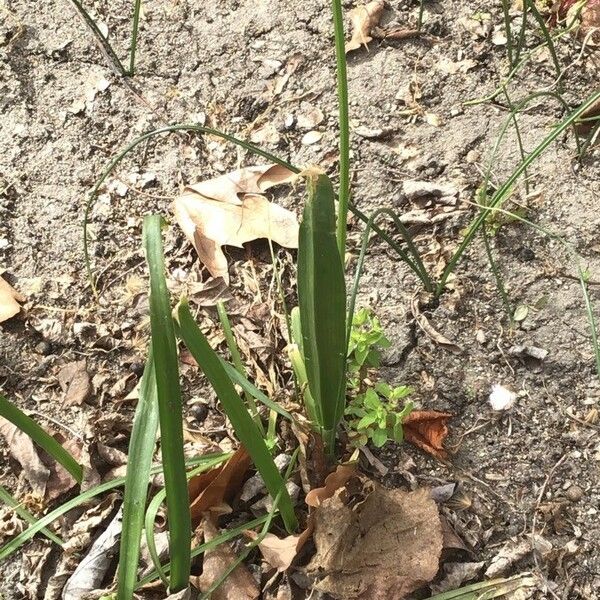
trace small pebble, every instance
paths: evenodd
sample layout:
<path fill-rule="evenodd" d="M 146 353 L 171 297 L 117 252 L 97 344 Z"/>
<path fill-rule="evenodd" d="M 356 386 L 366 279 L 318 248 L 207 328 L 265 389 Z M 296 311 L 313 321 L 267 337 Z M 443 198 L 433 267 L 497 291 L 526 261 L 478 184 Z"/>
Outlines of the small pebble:
<path fill-rule="evenodd" d="M 319 142 L 323 136 L 323 133 L 314 130 L 310 131 L 304 135 L 301 141 L 303 145 L 310 145 Z"/>
<path fill-rule="evenodd" d="M 205 420 L 208 415 L 208 406 L 202 402 L 194 403 L 190 409 L 190 413 L 196 421 L 201 422 Z"/>
<path fill-rule="evenodd" d="M 582 499 L 584 493 L 581 487 L 577 485 L 572 485 L 565 491 L 565 496 L 569 501 L 573 502 L 577 502 Z"/>

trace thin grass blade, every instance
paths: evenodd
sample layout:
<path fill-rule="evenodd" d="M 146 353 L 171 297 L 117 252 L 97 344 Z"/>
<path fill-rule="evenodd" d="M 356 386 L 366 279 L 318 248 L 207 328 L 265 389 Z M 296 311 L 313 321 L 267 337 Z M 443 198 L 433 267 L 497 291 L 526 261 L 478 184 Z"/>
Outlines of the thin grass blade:
<path fill-rule="evenodd" d="M 12 423 L 31 438 L 38 446 L 44 450 L 68 471 L 78 483 L 81 483 L 83 478 L 83 468 L 68 451 L 33 420 L 12 403 L 7 400 L 4 396 L 0 395 L 0 415 Z"/>
<path fill-rule="evenodd" d="M 281 492 L 280 511 L 287 530 L 291 532 L 297 528 L 297 522 L 292 503 L 282 478 L 273 460 L 260 431 L 251 417 L 220 360 L 193 319 L 187 303 L 183 299 L 177 310 L 180 336 L 210 382 L 240 441 L 248 451 L 272 498 Z"/>
<path fill-rule="evenodd" d="M 0 487 L 0 500 L 13 509 L 16 514 L 25 521 L 30 524 L 34 524 L 37 522 L 38 518 L 25 509 L 23 505 L 16 500 L 1 484 Z M 63 540 L 46 528 L 42 528 L 41 533 L 53 542 L 60 546 L 64 545 Z"/>
<path fill-rule="evenodd" d="M 299 233 L 298 272 L 298 295 L 305 364 L 309 387 L 330 456 L 334 451 L 336 429 L 344 413 L 345 389 L 346 295 L 343 264 L 336 244 L 334 194 L 331 182 L 325 174 L 310 173 L 307 178 L 308 196 Z"/>
<path fill-rule="evenodd" d="M 240 375 L 245 378 L 246 374 L 244 366 L 242 362 L 238 347 L 234 336 L 224 303 L 220 300 L 217 304 L 217 311 L 228 349 L 230 353 L 231 359 L 235 368 Z M 252 418 L 263 435 L 265 434 L 265 430 L 253 396 L 244 390 L 247 405 L 252 414 Z"/>
<path fill-rule="evenodd" d="M 117 593 L 120 600 L 128 600 L 134 596 L 140 550 L 140 542 L 143 526 L 143 515 L 146 504 L 152 459 L 156 444 L 156 436 L 158 425 L 158 404 L 152 347 L 150 349 L 140 388 L 139 400 L 137 405 L 129 447 L 123 506 L 123 517 L 117 580 Z"/>
<path fill-rule="evenodd" d="M 38 519 L 33 525 L 22 532 L 0 548 L 0 561 L 4 560 L 51 523 L 66 513 L 95 497 L 124 485 L 126 477 L 119 477 L 94 487 L 82 493 L 61 505 L 49 513 Z M 228 458 L 228 454 L 213 454 L 187 461 L 185 465 L 191 467 L 201 464 L 205 461 L 212 461 L 223 456 Z M 151 469 L 150 475 L 161 473 L 163 470 L 162 464 Z"/>
<path fill-rule="evenodd" d="M 145 535 L 149 553 L 155 567 L 156 572 L 167 588 L 169 584 L 167 575 L 161 564 L 156 545 L 154 530 L 154 526 L 157 514 L 166 497 L 166 492 L 164 488 L 158 491 L 148 506 L 145 514 L 144 523 Z M 223 455 L 212 460 L 207 461 L 187 473 L 188 480 L 200 473 L 212 468 L 216 467 L 226 461 L 231 455 Z"/>
<path fill-rule="evenodd" d="M 336 63 L 338 105 L 339 143 L 340 158 L 339 163 L 340 178 L 338 200 L 337 243 L 340 256 L 343 262 L 345 255 L 346 232 L 350 190 L 350 156 L 349 133 L 349 113 L 348 90 L 343 13 L 342 0 L 332 0 L 332 8 L 334 28 Z"/>
<path fill-rule="evenodd" d="M 269 398 L 245 377 L 240 374 L 235 368 L 219 356 L 221 364 L 232 381 L 234 383 L 238 385 L 247 393 L 266 406 L 272 411 L 289 420 L 293 420 L 293 416 L 278 404 Z"/>
<path fill-rule="evenodd" d="M 169 532 L 169 545 L 172 564 L 170 586 L 171 592 L 177 592 L 187 587 L 190 573 L 191 533 L 191 522 L 183 445 L 182 407 L 176 342 L 168 290 L 166 285 L 164 260 L 161 233 L 161 215 L 147 215 L 144 220 L 144 239 L 150 274 L 150 308 L 152 343 L 161 435 L 161 450 L 164 469 Z"/>

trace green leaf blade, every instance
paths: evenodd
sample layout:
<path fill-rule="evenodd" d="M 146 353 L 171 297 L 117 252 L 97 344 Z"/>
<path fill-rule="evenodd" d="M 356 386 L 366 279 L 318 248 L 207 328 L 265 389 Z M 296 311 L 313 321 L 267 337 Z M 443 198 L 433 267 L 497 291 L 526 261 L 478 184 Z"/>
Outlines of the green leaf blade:
<path fill-rule="evenodd" d="M 66 449 L 51 436 L 41 427 L 37 423 L 4 397 L 0 394 L 0 416 L 5 418 L 27 435 L 41 448 L 44 450 L 68 471 L 80 485 L 83 478 L 83 468 Z"/>
<path fill-rule="evenodd" d="M 260 473 L 273 500 L 280 494 L 279 508 L 286 527 L 290 532 L 296 530 L 297 522 L 292 503 L 282 477 L 275 464 L 257 425 L 252 419 L 244 403 L 235 389 L 228 373 L 224 368 L 219 357 L 211 347 L 193 318 L 186 302 L 181 301 L 177 311 L 180 336 L 210 382 L 240 441 L 250 455 L 257 469 Z"/>
<path fill-rule="evenodd" d="M 158 424 L 158 404 L 153 354 L 152 349 L 150 350 L 140 388 L 140 396 L 135 415 L 129 448 L 123 505 L 123 519 L 119 558 L 117 590 L 119 599 L 130 600 L 135 590 L 143 524 L 144 509 L 146 504 L 152 459 L 156 442 L 156 435 Z"/>
<path fill-rule="evenodd" d="M 170 590 L 175 593 L 187 587 L 190 573 L 191 551 L 191 521 L 183 446 L 182 407 L 176 341 L 168 291 L 166 285 L 164 260 L 161 233 L 161 217 L 157 215 L 147 215 L 144 220 L 144 238 L 150 273 L 150 302 L 152 343 L 161 435 L 161 450 L 164 468 L 170 538 L 169 543 L 172 568 L 171 569 Z"/>
<path fill-rule="evenodd" d="M 308 179 L 308 201 L 305 207 L 299 234 L 298 275 L 298 296 L 305 362 L 310 392 L 315 402 L 317 418 L 324 432 L 329 453 L 333 454 L 336 429 L 343 415 L 345 401 L 346 341 L 346 293 L 343 266 L 336 242 L 334 197 L 333 186 L 325 174 L 309 174 Z"/>

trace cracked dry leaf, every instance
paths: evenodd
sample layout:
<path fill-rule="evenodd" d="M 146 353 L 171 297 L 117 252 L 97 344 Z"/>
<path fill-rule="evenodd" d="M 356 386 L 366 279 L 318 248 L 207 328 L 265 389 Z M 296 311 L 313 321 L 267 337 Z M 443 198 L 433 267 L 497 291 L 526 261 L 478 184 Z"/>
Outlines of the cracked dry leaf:
<path fill-rule="evenodd" d="M 238 565 L 219 587 L 211 595 L 211 600 L 254 600 L 259 597 L 260 591 L 252 575 L 244 563 Z M 207 591 L 214 582 L 219 579 L 222 575 L 238 559 L 228 543 L 218 545 L 214 550 L 205 552 L 201 576 L 191 578 L 192 584 L 203 592 Z M 209 542 L 219 534 L 217 527 L 209 520 L 205 520 L 203 528 L 204 532 L 204 541 Z"/>
<path fill-rule="evenodd" d="M 21 309 L 19 302 L 25 302 L 25 297 L 20 294 L 0 276 L 0 323 L 6 321 L 19 313 Z"/>
<path fill-rule="evenodd" d="M 297 535 L 289 535 L 284 538 L 280 538 L 269 532 L 258 545 L 264 560 L 272 567 L 276 569 L 280 572 L 286 571 L 290 566 L 297 555 L 311 536 L 313 531 L 312 523 L 303 531 Z M 244 533 L 253 540 L 257 540 L 258 534 L 252 531 L 248 531 Z"/>
<path fill-rule="evenodd" d="M 443 444 L 448 433 L 447 421 L 453 416 L 452 414 L 433 411 L 422 411 L 416 410 L 408 414 L 404 419 L 402 424 L 405 440 L 437 458 L 441 460 L 445 460 L 448 452 L 444 449 Z"/>
<path fill-rule="evenodd" d="M 367 47 L 367 44 L 372 41 L 371 32 L 378 25 L 384 6 L 383 0 L 374 0 L 366 4 L 355 8 L 350 11 L 349 16 L 351 23 L 352 35 L 350 40 L 345 44 L 345 52 L 348 53 L 363 46 Z"/>
<path fill-rule="evenodd" d="M 112 520 L 100 535 L 94 542 L 84 558 L 80 562 L 71 576 L 66 583 L 61 596 L 62 600 L 79 600 L 87 594 L 100 587 L 112 562 L 121 535 L 122 525 L 122 506 Z"/>
<path fill-rule="evenodd" d="M 24 433 L 15 425 L 3 417 L 0 417 L 0 433 L 5 439 L 12 457 L 21 465 L 25 477 L 29 483 L 34 493 L 40 498 L 44 497 L 48 480 L 50 476 L 50 471 L 44 464 L 41 459 L 32 440 L 28 435 Z"/>
<path fill-rule="evenodd" d="M 57 377 L 60 387 L 65 394 L 63 404 L 67 406 L 75 405 L 79 406 L 88 398 L 92 391 L 91 381 L 87 369 L 87 362 L 85 359 L 69 363 L 63 366 L 60 370 Z"/>
<path fill-rule="evenodd" d="M 359 502 L 342 487 L 314 511 L 315 522 L 314 537 L 316 553 L 306 570 L 311 574 L 322 578 L 314 585 L 317 589 L 343 600 L 402 600 L 415 590 L 430 582 L 436 575 L 442 548 L 442 532 L 438 510 L 427 489 L 406 492 L 398 489 L 388 490 L 364 477 L 366 496 Z M 352 498 L 352 507 L 347 504 L 346 498 Z"/>
<path fill-rule="evenodd" d="M 212 509 L 222 510 L 223 503 L 228 502 L 240 490 L 243 479 L 251 463 L 251 459 L 245 447 L 241 446 L 225 464 L 191 478 L 188 485 L 190 500 L 190 510 L 193 523 L 199 522 L 203 514 Z"/>
<path fill-rule="evenodd" d="M 214 278 L 220 277 L 229 284 L 227 260 L 221 247 L 227 244 L 242 248 L 244 243 L 261 238 L 269 238 L 283 247 L 298 248 L 298 222 L 294 213 L 269 201 L 260 194 L 275 185 L 291 181 L 294 176 L 292 172 L 278 165 L 244 168 L 221 177 L 187 187 L 174 203 L 174 210 L 176 219 L 188 239 L 195 247 L 200 259 Z"/>

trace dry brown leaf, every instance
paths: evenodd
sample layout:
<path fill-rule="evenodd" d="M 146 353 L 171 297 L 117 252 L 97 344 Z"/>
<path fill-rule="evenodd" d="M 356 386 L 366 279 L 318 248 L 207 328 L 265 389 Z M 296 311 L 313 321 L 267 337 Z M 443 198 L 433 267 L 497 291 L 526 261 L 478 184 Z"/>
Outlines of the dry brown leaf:
<path fill-rule="evenodd" d="M 253 577 L 245 565 L 239 564 L 222 584 L 211 595 L 211 600 L 254 600 L 259 597 L 260 591 Z M 207 591 L 214 582 L 236 561 L 237 557 L 228 544 L 221 544 L 214 549 L 205 553 L 203 564 L 202 575 L 191 578 L 192 584 L 203 592 Z M 204 541 L 208 542 L 219 534 L 217 527 L 209 520 L 205 520 L 203 528 L 204 534 Z"/>
<path fill-rule="evenodd" d="M 435 342 L 440 345 L 457 354 L 462 352 L 462 349 L 456 344 L 439 332 L 431 325 L 426 317 L 421 313 L 417 297 L 414 297 L 411 301 L 411 310 L 416 322 L 423 332 Z"/>
<path fill-rule="evenodd" d="M 434 411 L 421 411 L 417 410 L 412 412 L 403 420 L 403 428 L 405 440 L 437 458 L 441 460 L 445 460 L 447 456 L 447 452 L 443 446 L 444 441 L 448 433 L 447 420 L 453 416 L 452 414 Z"/>
<path fill-rule="evenodd" d="M 300 451 L 299 458 L 301 482 L 305 493 L 307 494 L 313 489 L 322 485 L 328 473 L 328 465 L 322 438 L 301 415 L 297 415 L 297 418 L 292 422 L 291 429 L 299 443 Z"/>
<path fill-rule="evenodd" d="M 122 527 L 122 507 L 94 542 L 84 558 L 79 563 L 76 569 L 66 583 L 61 596 L 61 600 L 79 600 L 100 587 L 112 562 L 120 538 Z"/>
<path fill-rule="evenodd" d="M 50 472 L 49 478 L 47 482 L 45 498 L 46 502 L 49 503 L 63 495 L 75 486 L 77 482 L 67 470 L 56 461 L 51 460 L 48 467 Z M 69 439 L 65 441 L 59 439 L 63 447 L 78 461 L 82 450 L 82 444 L 76 440 Z M 57 438 L 56 434 L 54 437 Z"/>
<path fill-rule="evenodd" d="M 407 39 L 419 36 L 422 34 L 418 29 L 396 28 L 391 29 L 382 31 L 382 37 L 385 39 L 393 39 L 397 40 L 402 39 Z"/>
<path fill-rule="evenodd" d="M 50 555 L 54 548 L 54 544 L 50 543 L 45 538 L 33 540 L 27 547 L 27 551 L 22 553 L 20 573 L 17 579 L 17 587 L 18 591 L 21 595 L 18 597 L 36 599 L 42 597 L 42 590 L 48 571 L 54 565 L 50 560 Z"/>
<path fill-rule="evenodd" d="M 25 302 L 25 297 L 20 294 L 0 276 L 0 323 L 6 321 L 19 313 L 21 309 L 19 302 Z"/>
<path fill-rule="evenodd" d="M 362 481 L 365 492 L 359 502 L 342 487 L 314 511 L 315 522 L 314 537 L 316 553 L 307 569 L 309 573 L 323 578 L 314 585 L 318 590 L 331 594 L 335 598 L 346 600 L 402 600 L 410 593 L 431 581 L 436 575 L 442 548 L 442 532 L 437 507 L 426 488 L 408 492 L 398 489 L 388 490 L 364 477 Z M 352 498 L 352 506 L 347 505 L 345 498 Z"/>
<path fill-rule="evenodd" d="M 21 465 L 25 477 L 31 486 L 34 493 L 40 498 L 44 497 L 48 480 L 50 476 L 50 471 L 43 463 L 30 437 L 24 433 L 16 426 L 6 419 L 0 416 L 0 433 L 5 439 L 12 457 Z"/>
<path fill-rule="evenodd" d="M 204 513 L 211 509 L 220 507 L 225 502 L 229 502 L 241 487 L 242 481 L 251 463 L 251 459 L 244 447 L 240 446 L 230 459 L 222 466 L 192 478 L 189 483 L 190 505 L 191 514 L 193 522 L 198 523 L 201 519 Z"/>
<path fill-rule="evenodd" d="M 282 572 L 288 569 L 299 552 L 311 536 L 313 531 L 312 520 L 310 524 L 302 533 L 295 535 L 290 535 L 284 538 L 280 538 L 273 534 L 268 533 L 259 544 L 259 548 L 265 561 L 272 567 Z M 259 536 L 254 531 L 247 531 L 246 535 L 254 540 Z"/>
<path fill-rule="evenodd" d="M 374 0 L 364 5 L 359 6 L 351 10 L 349 14 L 352 32 L 351 40 L 346 43 L 345 48 L 346 53 L 367 45 L 372 40 L 371 33 L 373 28 L 377 26 L 383 12 L 384 4 L 384 0 Z"/>
<path fill-rule="evenodd" d="M 63 404 L 67 406 L 75 405 L 79 406 L 87 399 L 92 391 L 90 377 L 86 369 L 87 365 L 85 358 L 84 360 L 72 362 L 65 365 L 61 368 L 58 374 L 58 381 L 62 390 L 65 394 Z"/>
<path fill-rule="evenodd" d="M 319 507 L 325 499 L 331 498 L 336 491 L 347 483 L 347 481 L 357 473 L 356 464 L 342 465 L 337 466 L 336 470 L 328 475 L 325 480 L 325 486 L 311 490 L 306 496 L 305 500 L 306 504 L 312 507 Z"/>
<path fill-rule="evenodd" d="M 261 194 L 276 185 L 291 182 L 295 176 L 293 172 L 282 165 L 265 165 L 246 167 L 210 180 L 187 186 L 188 189 L 193 191 L 207 199 L 240 206 L 243 202 L 243 196 L 247 194 Z"/>
<path fill-rule="evenodd" d="M 294 175 L 291 171 L 277 165 L 257 167 L 250 167 L 204 182 L 187 187 L 174 203 L 174 210 L 176 219 L 188 239 L 194 246 L 201 260 L 213 277 L 221 277 L 227 284 L 229 280 L 226 258 L 221 249 L 225 244 L 243 248 L 244 243 L 261 238 L 268 238 L 284 247 L 298 248 L 298 223 L 295 214 L 269 201 L 259 193 L 275 185 L 291 181 Z"/>
<path fill-rule="evenodd" d="M 600 0 L 588 0 L 581 12 L 581 26 L 578 35 L 581 39 L 587 39 L 591 45 L 596 46 L 600 44 Z"/>

